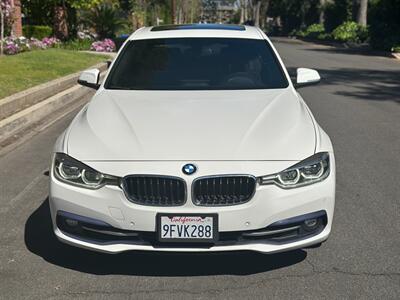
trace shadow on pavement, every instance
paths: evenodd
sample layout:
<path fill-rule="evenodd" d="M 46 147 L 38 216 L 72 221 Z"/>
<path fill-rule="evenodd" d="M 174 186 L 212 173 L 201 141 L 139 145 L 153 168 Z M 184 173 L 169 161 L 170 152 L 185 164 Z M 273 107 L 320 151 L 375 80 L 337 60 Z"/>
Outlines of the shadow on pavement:
<path fill-rule="evenodd" d="M 368 47 L 338 47 L 337 45 L 333 44 L 325 43 L 327 44 L 321 43 L 317 43 L 322 45 L 333 46 L 328 48 L 306 49 L 310 51 L 322 52 L 338 54 L 360 55 L 364 56 L 379 57 L 391 57 L 389 52 L 374 50 Z"/>
<path fill-rule="evenodd" d="M 361 100 L 384 101 L 392 101 L 400 103 L 400 62 L 398 70 L 380 70 L 370 69 L 348 68 L 326 69 L 316 68 L 321 76 L 320 86 L 335 86 L 334 94 L 349 98 Z M 293 81 L 296 73 L 296 68 L 288 68 L 288 71 L 291 77 Z"/>
<path fill-rule="evenodd" d="M 281 268 L 301 262 L 306 258 L 307 254 L 304 250 L 299 250 L 280 254 L 266 255 L 250 252 L 238 252 L 203 254 L 197 253 L 193 254 L 150 252 L 130 252 L 113 255 L 93 252 L 69 246 L 58 241 L 52 231 L 48 199 L 46 199 L 37 210 L 32 213 L 25 225 L 25 243 L 29 251 L 41 257 L 50 263 L 66 268 L 82 272 L 101 275 L 114 274 L 145 276 L 196 276 L 229 274 L 234 275 L 243 275 L 259 273 Z"/>
<path fill-rule="evenodd" d="M 372 49 L 368 44 L 358 45 L 347 45 L 344 43 L 334 41 L 313 39 L 293 38 L 283 37 L 269 36 L 271 41 L 274 43 L 295 44 L 304 46 L 305 50 L 310 51 L 324 52 L 340 54 L 360 55 L 364 56 L 377 57 L 391 57 L 390 52 Z"/>

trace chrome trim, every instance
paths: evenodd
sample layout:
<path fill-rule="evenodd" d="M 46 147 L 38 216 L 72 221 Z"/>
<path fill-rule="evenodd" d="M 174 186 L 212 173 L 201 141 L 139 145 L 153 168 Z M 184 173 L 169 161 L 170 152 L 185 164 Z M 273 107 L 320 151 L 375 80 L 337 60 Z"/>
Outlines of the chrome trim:
<path fill-rule="evenodd" d="M 186 180 L 180 177 L 167 175 L 144 174 L 130 174 L 132 175 L 127 175 L 123 177 L 120 181 L 120 186 L 123 191 L 126 198 L 126 199 L 132 203 L 139 205 L 145 206 L 160 207 L 176 207 L 185 205 L 187 201 L 187 195 L 188 197 L 187 189 L 187 185 Z M 127 193 L 124 185 L 125 183 L 126 178 L 130 178 L 128 177 L 142 177 L 163 178 L 176 179 L 182 182 L 184 187 L 184 199 L 182 203 L 183 204 L 175 205 L 158 205 L 142 204 L 132 200 Z"/>
<path fill-rule="evenodd" d="M 59 182 L 70 185 L 87 189 L 93 190 L 97 190 L 107 185 L 120 186 L 119 182 L 120 182 L 121 178 L 120 177 L 102 173 L 74 158 L 64 153 L 60 152 L 55 152 L 52 158 L 51 173 L 49 172 L 54 179 Z M 60 173 L 60 166 L 67 158 L 79 168 L 83 170 L 90 170 L 95 172 L 101 174 L 102 178 L 101 182 L 96 186 L 85 184 L 82 179 L 83 183 L 75 182 L 71 180 L 64 178 Z M 81 179 L 81 175 L 76 179 Z M 57 163 L 58 162 L 61 164 L 57 165 Z"/>
<path fill-rule="evenodd" d="M 222 174 L 218 175 L 211 175 L 199 177 L 195 179 L 192 181 L 191 190 L 191 194 L 192 202 L 195 206 L 208 207 L 215 207 L 232 206 L 244 204 L 248 202 L 253 198 L 255 194 L 257 189 L 258 179 L 257 177 L 249 174 Z M 196 181 L 203 179 L 214 178 L 218 178 L 220 177 L 248 177 L 254 179 L 255 185 L 254 189 L 248 200 L 244 202 L 235 204 L 211 205 L 200 205 L 195 203 L 194 190 L 194 188 Z"/>
<path fill-rule="evenodd" d="M 299 226 L 295 226 L 287 228 L 275 230 L 273 230 L 254 232 L 242 233 L 243 236 L 252 237 L 269 236 L 275 234 L 287 232 L 298 229 L 302 226 L 298 225 Z"/>
<path fill-rule="evenodd" d="M 198 165 L 193 163 L 187 163 L 183 165 L 181 169 L 182 173 L 187 176 L 191 176 L 195 174 L 198 170 Z M 184 171 L 184 167 L 188 165 L 190 165 L 194 166 L 195 169 L 193 173 L 189 174 L 185 173 Z"/>
<path fill-rule="evenodd" d="M 129 237 L 127 236 L 135 237 L 139 236 L 139 234 L 135 232 L 130 233 L 126 232 L 127 233 L 122 232 L 118 232 L 107 230 L 96 229 L 84 226 L 85 225 L 81 225 L 81 228 L 85 230 L 94 232 L 104 234 L 115 236 L 124 236 Z"/>
<path fill-rule="evenodd" d="M 276 173 L 257 177 L 257 182 L 261 185 L 275 185 L 283 189 L 291 189 L 305 186 L 320 182 L 326 179 L 330 175 L 331 165 L 330 159 L 329 152 L 319 152 L 305 159 L 286 169 Z M 307 181 L 299 183 L 291 184 L 282 184 L 279 179 L 279 175 L 280 173 L 292 170 L 298 170 L 310 164 L 317 163 L 322 163 L 322 160 L 327 158 L 327 164 L 326 169 L 322 168 L 322 173 L 321 177 L 313 179 L 304 177 Z M 318 161 L 313 161 L 318 155 L 320 156 Z M 299 171 L 301 176 L 301 171 Z"/>

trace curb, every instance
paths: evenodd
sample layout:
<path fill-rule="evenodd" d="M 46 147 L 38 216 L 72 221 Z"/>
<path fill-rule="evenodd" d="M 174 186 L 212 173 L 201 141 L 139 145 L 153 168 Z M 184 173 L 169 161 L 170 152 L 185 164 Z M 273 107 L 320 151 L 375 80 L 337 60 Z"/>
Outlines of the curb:
<path fill-rule="evenodd" d="M 0 100 L 0 121 L 40 102 L 59 93 L 76 85 L 77 81 L 81 72 L 76 72 L 78 73 L 71 74 L 61 78 L 56 79 L 46 83 L 38 85 L 13 95 L 7 97 Z M 99 63 L 91 68 L 98 68 L 102 72 L 107 69 L 107 63 Z"/>
<path fill-rule="evenodd" d="M 91 92 L 88 88 L 82 87 L 78 85 L 74 85 L 74 86 L 33 105 L 0 121 L 0 143 L 4 141 L 20 131 L 27 129 L 32 124 L 48 117 L 54 112 L 68 106 L 72 106 L 75 102 Z"/>
<path fill-rule="evenodd" d="M 273 36 L 268 36 L 268 37 L 271 41 L 272 42 L 278 42 L 292 44 L 307 44 L 307 42 L 301 40 L 296 38 L 291 37 Z"/>
<path fill-rule="evenodd" d="M 400 60 L 400 53 L 398 53 L 392 52 L 391 54 L 393 58 Z"/>

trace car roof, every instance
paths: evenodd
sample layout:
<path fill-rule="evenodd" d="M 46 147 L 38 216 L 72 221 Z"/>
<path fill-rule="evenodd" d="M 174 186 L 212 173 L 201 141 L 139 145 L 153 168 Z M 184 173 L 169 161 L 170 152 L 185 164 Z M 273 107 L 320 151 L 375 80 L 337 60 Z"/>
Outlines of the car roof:
<path fill-rule="evenodd" d="M 263 39 L 263 36 L 257 27 L 240 25 L 218 24 L 183 24 L 179 25 L 166 25 L 151 27 L 144 27 L 137 30 L 130 36 L 129 40 L 155 39 L 158 38 L 182 38 L 187 37 L 232 38 L 259 39 Z"/>

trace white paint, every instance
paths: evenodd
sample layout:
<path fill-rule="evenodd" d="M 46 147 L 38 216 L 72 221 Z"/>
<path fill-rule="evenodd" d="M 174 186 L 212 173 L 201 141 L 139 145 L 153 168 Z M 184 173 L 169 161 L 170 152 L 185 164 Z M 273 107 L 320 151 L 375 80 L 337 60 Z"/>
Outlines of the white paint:
<path fill-rule="evenodd" d="M 117 176 L 132 174 L 152 174 L 177 176 L 185 179 L 188 190 L 187 203 L 178 207 L 160 207 L 137 205 L 127 199 L 119 186 L 106 186 L 97 190 L 84 189 L 57 181 L 51 171 L 50 182 L 50 205 L 55 233 L 61 241 L 77 246 L 93 250 L 114 253 L 130 250 L 185 251 L 222 251 L 249 250 L 271 253 L 305 247 L 326 240 L 331 230 L 335 199 L 335 161 L 331 141 L 315 120 L 306 104 L 293 87 L 285 67 L 275 49 L 271 44 L 289 82 L 288 88 L 271 90 L 201 91 L 113 91 L 100 88 L 92 100 L 76 117 L 65 133 L 56 143 L 54 152 L 64 152 L 101 172 Z M 221 232 L 260 229 L 280 220 L 321 210 L 327 211 L 328 223 L 325 229 L 317 235 L 303 240 L 278 245 L 265 243 L 203 248 L 160 248 L 118 243 L 101 245 L 72 238 L 63 234 L 54 223 L 57 210 L 61 210 L 104 221 L 117 228 L 132 230 L 132 221 L 136 231 L 156 231 L 156 213 L 218 213 L 218 227 Z M 248 174 L 259 176 L 277 173 L 321 150 L 330 153 L 330 174 L 325 180 L 308 186 L 286 190 L 273 185 L 257 186 L 255 195 L 249 202 L 240 205 L 221 207 L 200 207 L 193 204 L 190 192 L 193 180 L 201 176 L 221 174 Z M 216 30 L 183 30 L 151 32 L 149 28 L 143 28 L 134 33 L 129 39 L 144 39 L 164 37 L 220 37 L 264 39 L 270 42 L 263 32 L 253 27 L 246 27 L 246 31 Z M 186 176 L 180 171 L 185 163 L 194 163 L 199 169 L 194 175 Z M 118 220 L 110 214 L 108 207 L 118 207 L 123 212 L 124 220 Z M 316 78 L 315 73 L 302 70 L 299 81 L 308 81 Z"/>

